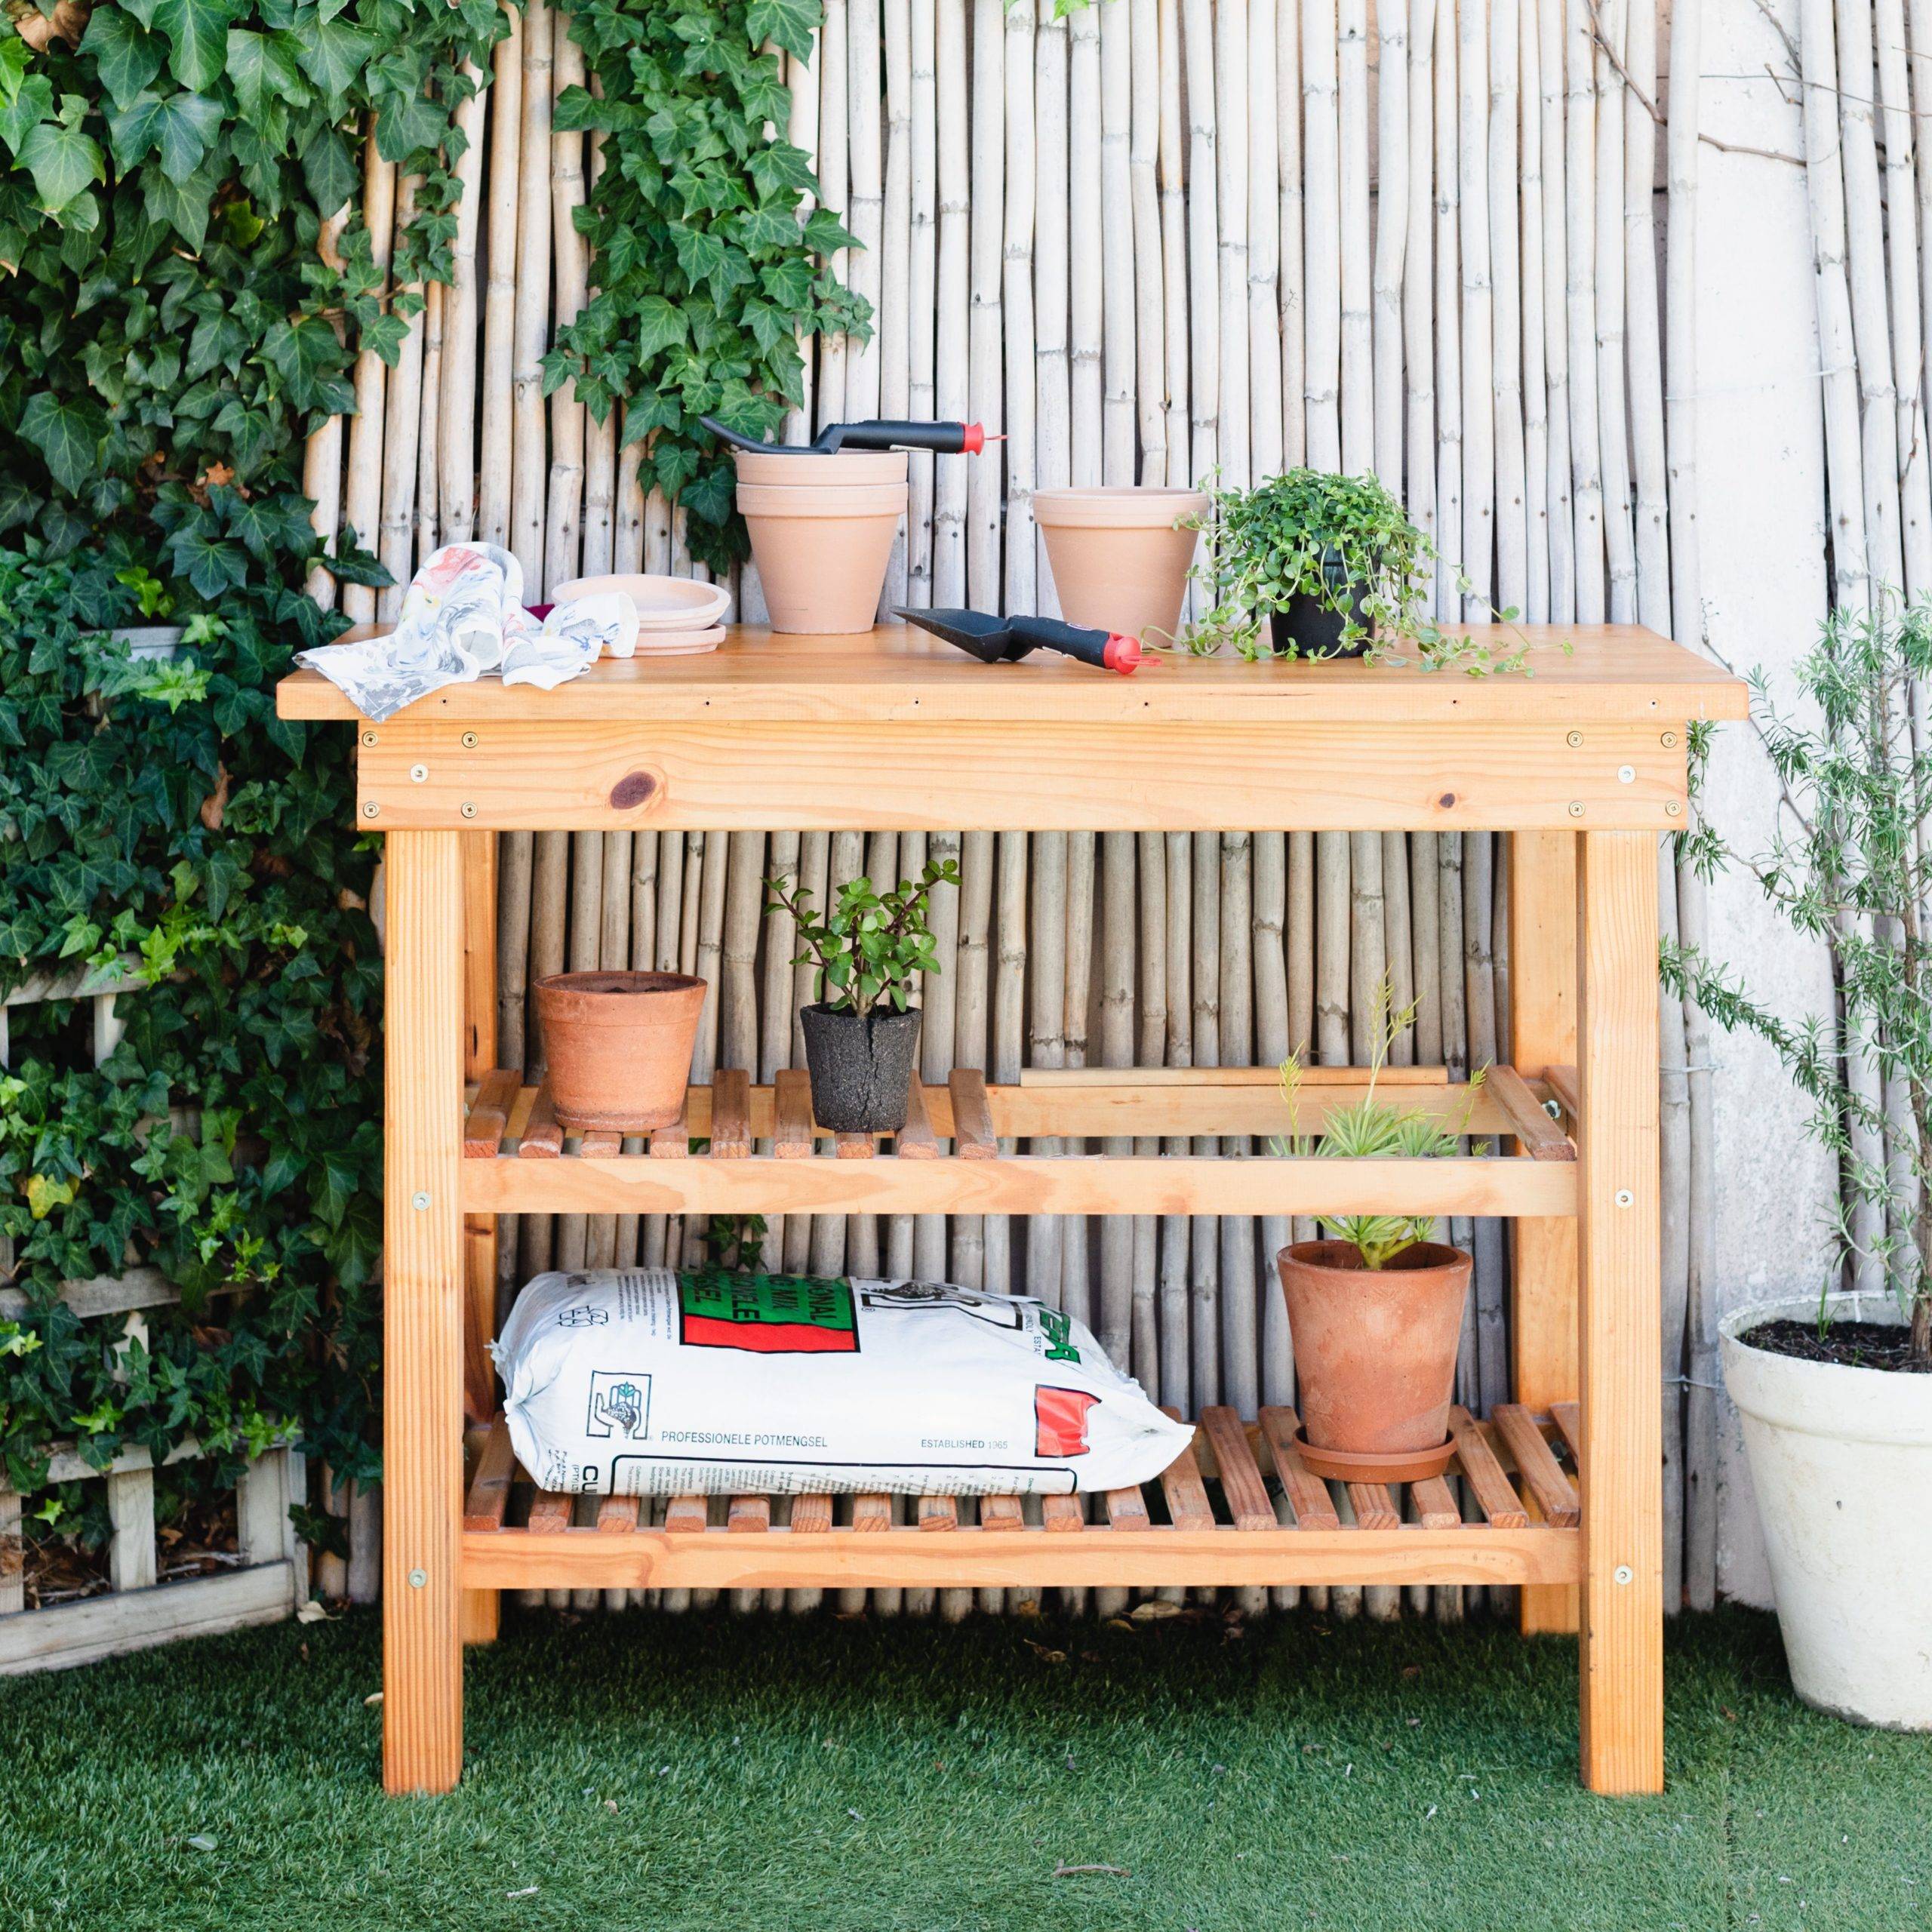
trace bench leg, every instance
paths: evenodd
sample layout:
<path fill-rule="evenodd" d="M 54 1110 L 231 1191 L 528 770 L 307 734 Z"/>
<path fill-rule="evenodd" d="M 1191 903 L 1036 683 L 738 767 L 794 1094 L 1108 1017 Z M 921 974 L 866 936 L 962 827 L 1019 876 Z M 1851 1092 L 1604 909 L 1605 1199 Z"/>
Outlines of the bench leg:
<path fill-rule="evenodd" d="M 1580 1158 L 1583 1581 L 1581 1603 L 1581 1734 L 1583 1780 L 1592 1791 L 1612 1795 L 1659 1792 L 1663 1783 L 1660 1370 L 1655 840 L 1647 832 L 1588 832 L 1582 839 L 1578 947 L 1582 962 Z"/>
<path fill-rule="evenodd" d="M 498 1052 L 497 952 L 497 837 L 494 830 L 461 833 L 463 879 L 463 1071 L 466 1081 L 478 1081 L 496 1067 Z M 465 1217 L 463 1249 L 466 1274 L 464 1348 L 465 1414 L 474 1423 L 488 1423 L 497 1413 L 495 1377 L 487 1348 L 494 1335 L 498 1252 L 497 1218 L 487 1215 Z M 499 1633 L 500 1592 L 465 1589 L 459 1607 L 463 1641 L 466 1644 L 492 1642 Z"/>
<path fill-rule="evenodd" d="M 462 1673 L 458 1614 L 462 1463 L 463 1263 L 460 1196 L 462 1057 L 461 864 L 457 832 L 395 832 L 386 838 L 386 1077 L 384 1327 L 383 1781 L 390 1793 L 447 1791 L 458 1781 L 462 1756 Z"/>
<path fill-rule="evenodd" d="M 1551 1065 L 1574 1066 L 1577 1060 L 1577 836 L 1571 832 L 1518 832 L 1511 836 L 1511 1059 L 1526 1077 L 1540 1077 Z M 1577 1398 L 1577 1223 L 1566 1217 L 1520 1219 L 1513 1223 L 1512 1334 L 1515 1400 L 1538 1409 Z M 1573 1585 L 1527 1585 L 1520 1593 L 1520 1624 L 1524 1634 L 1574 1632 L 1578 1627 L 1577 1591 Z"/>

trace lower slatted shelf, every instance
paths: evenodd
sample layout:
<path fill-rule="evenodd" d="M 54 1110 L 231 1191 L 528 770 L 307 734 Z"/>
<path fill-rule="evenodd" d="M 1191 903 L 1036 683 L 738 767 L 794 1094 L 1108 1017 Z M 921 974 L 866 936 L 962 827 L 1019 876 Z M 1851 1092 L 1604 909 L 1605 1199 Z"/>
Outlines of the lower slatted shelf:
<path fill-rule="evenodd" d="M 1580 1578 L 1580 1512 L 1574 1470 L 1575 1421 L 1508 1404 L 1484 1424 L 1459 1407 L 1451 1414 L 1457 1454 L 1445 1476 L 1411 1484 L 1329 1484 L 1309 1472 L 1294 1449 L 1295 1412 L 1274 1406 L 1250 1424 L 1224 1407 L 1205 1411 L 1194 1441 L 1155 1482 L 1100 1496 L 1041 1497 L 1036 1521 L 1011 1496 L 909 1497 L 897 1517 L 887 1495 L 734 1498 L 606 1499 L 591 1524 L 574 1523 L 572 1499 L 537 1491 L 515 1464 L 505 1426 L 495 1423 L 474 1466 L 462 1538 L 463 1581 L 468 1588 L 1039 1586 L 1368 1583 L 1558 1583 Z"/>

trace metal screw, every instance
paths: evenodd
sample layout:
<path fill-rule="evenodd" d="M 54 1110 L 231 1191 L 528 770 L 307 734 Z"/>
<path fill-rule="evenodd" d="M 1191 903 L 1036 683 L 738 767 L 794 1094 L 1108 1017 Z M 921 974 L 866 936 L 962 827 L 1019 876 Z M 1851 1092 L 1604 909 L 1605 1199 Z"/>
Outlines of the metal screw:
<path fill-rule="evenodd" d="M 425 1211 L 429 1207 L 431 1198 L 427 1192 L 419 1191 L 412 1196 L 412 1207 L 417 1211 Z"/>
<path fill-rule="evenodd" d="M 1683 808 L 1681 804 L 1675 800 L 1667 801 L 1665 808 L 1666 816 L 1674 818 L 1681 817 Z"/>
<path fill-rule="evenodd" d="M 464 748 L 475 749 L 478 743 L 477 734 L 472 731 L 466 731 L 461 734 L 460 742 Z"/>
<path fill-rule="evenodd" d="M 374 801 L 365 803 L 361 808 L 363 816 L 368 819 L 374 819 L 378 816 L 380 809 L 379 805 Z"/>
<path fill-rule="evenodd" d="M 420 1589 L 426 1587 L 428 1579 L 425 1571 L 419 1567 L 413 1569 L 408 1573 L 408 1582 L 411 1588 Z"/>
<path fill-rule="evenodd" d="M 477 814 L 477 808 L 475 804 L 470 801 L 463 801 L 460 807 L 460 815 L 466 820 L 475 818 Z"/>
<path fill-rule="evenodd" d="M 1580 747 L 1583 743 L 1583 736 L 1580 731 L 1573 730 L 1567 734 L 1566 742 L 1572 748 Z"/>
<path fill-rule="evenodd" d="M 361 743 L 365 747 L 374 747 L 378 743 L 377 734 L 373 731 L 362 732 L 361 735 Z"/>
<path fill-rule="evenodd" d="M 1634 1580 L 1634 1572 L 1632 1567 L 1626 1564 L 1620 1564 L 1613 1572 L 1614 1581 L 1619 1586 L 1627 1586 Z"/>
<path fill-rule="evenodd" d="M 1621 1208 L 1627 1208 L 1633 1204 L 1634 1195 L 1629 1189 L 1618 1189 L 1614 1197 L 1615 1204 Z"/>
<path fill-rule="evenodd" d="M 1636 775 L 1634 766 L 1625 764 L 1618 768 L 1617 776 L 1620 782 L 1626 784 L 1633 783 Z"/>
<path fill-rule="evenodd" d="M 1585 808 L 1581 801 L 1571 801 L 1568 807 L 1568 814 L 1574 818 L 1580 818 L 1584 816 Z"/>
<path fill-rule="evenodd" d="M 1666 731 L 1660 735 L 1660 744 L 1666 749 L 1675 748 L 1678 742 L 1677 735 L 1674 731 Z"/>
<path fill-rule="evenodd" d="M 417 763 L 411 766 L 409 774 L 412 782 L 420 783 L 426 782 L 429 776 L 429 769 L 426 764 Z"/>

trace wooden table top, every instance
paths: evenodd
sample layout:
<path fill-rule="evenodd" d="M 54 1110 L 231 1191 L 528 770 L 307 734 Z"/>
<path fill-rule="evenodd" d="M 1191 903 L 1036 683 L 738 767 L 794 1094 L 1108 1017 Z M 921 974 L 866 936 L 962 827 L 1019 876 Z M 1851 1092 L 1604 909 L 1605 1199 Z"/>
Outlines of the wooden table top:
<path fill-rule="evenodd" d="M 1533 674 L 1476 678 L 1407 664 L 1371 666 L 1356 660 L 1247 663 L 1235 657 L 1161 658 L 1123 678 L 1043 651 L 1017 663 L 986 666 L 920 631 L 897 624 L 852 635 L 804 638 L 734 625 L 715 652 L 694 657 L 604 660 L 552 692 L 488 678 L 445 688 L 395 715 L 398 721 L 649 723 L 681 720 L 1112 721 L 1289 723 L 1612 723 L 1743 718 L 1749 709 L 1745 682 L 1654 632 L 1635 626 L 1466 626 L 1464 631 L 1506 648 L 1521 635 L 1533 643 Z M 299 669 L 277 685 L 277 714 L 285 718 L 354 721 L 361 716 L 344 694 L 313 670 Z M 371 626 L 346 634 L 352 638 L 381 634 Z"/>

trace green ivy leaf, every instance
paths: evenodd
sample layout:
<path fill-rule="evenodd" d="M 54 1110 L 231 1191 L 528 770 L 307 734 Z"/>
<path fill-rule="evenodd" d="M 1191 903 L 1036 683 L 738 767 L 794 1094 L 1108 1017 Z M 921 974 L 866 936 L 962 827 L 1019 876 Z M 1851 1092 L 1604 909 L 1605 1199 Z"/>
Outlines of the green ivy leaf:
<path fill-rule="evenodd" d="M 375 38 L 337 18 L 319 20 L 307 38 L 297 58 L 302 70 L 325 92 L 333 107 L 349 91 L 377 50 Z"/>
<path fill-rule="evenodd" d="M 222 116 L 217 103 L 205 97 L 182 91 L 162 100 L 150 94 L 138 94 L 125 110 L 108 115 L 110 140 L 117 163 L 125 170 L 133 168 L 152 151 L 158 151 L 162 170 L 172 183 L 183 184 L 194 174 L 219 131 Z"/>
<path fill-rule="evenodd" d="M 177 574 L 187 579 L 200 596 L 211 601 L 247 580 L 248 568 L 245 553 L 240 546 L 211 536 L 202 527 L 184 525 L 168 539 L 167 548 L 171 564 Z"/>
<path fill-rule="evenodd" d="M 170 69 L 183 88 L 198 91 L 211 89 L 225 71 L 226 30 L 237 10 L 229 0 L 155 0 L 149 23 L 166 35 L 172 48 Z"/>
<path fill-rule="evenodd" d="M 226 70 L 235 88 L 237 103 L 244 118 L 258 119 L 271 103 L 306 99 L 307 93 L 291 47 L 292 36 L 230 28 L 226 38 Z M 340 203 L 327 205 L 331 213 Z"/>
<path fill-rule="evenodd" d="M 30 171 L 43 206 L 51 213 L 58 214 L 75 202 L 91 185 L 106 179 L 105 159 L 97 143 L 76 128 L 55 121 L 43 121 L 28 131 L 16 150 L 17 162 Z"/>
<path fill-rule="evenodd" d="M 673 345 L 681 343 L 687 339 L 688 326 L 683 311 L 660 295 L 645 295 L 638 303 L 635 312 L 634 338 L 635 352 L 641 358 L 647 358 Z"/>
<path fill-rule="evenodd" d="M 82 50 L 95 57 L 99 79 L 116 106 L 125 106 L 153 82 L 163 65 L 164 48 L 160 38 L 138 25 L 132 15 L 121 6 L 97 5 L 90 17 Z"/>
<path fill-rule="evenodd" d="M 804 62 L 809 60 L 813 52 L 813 34 L 823 20 L 823 12 L 820 0 L 752 0 L 746 16 L 746 32 L 753 45 L 769 42 Z"/>
<path fill-rule="evenodd" d="M 20 419 L 19 431 L 41 451 L 55 482 L 71 494 L 78 494 L 98 472 L 100 447 L 106 432 L 106 420 L 98 407 L 86 397 L 64 398 L 43 388 L 30 396 Z"/>

